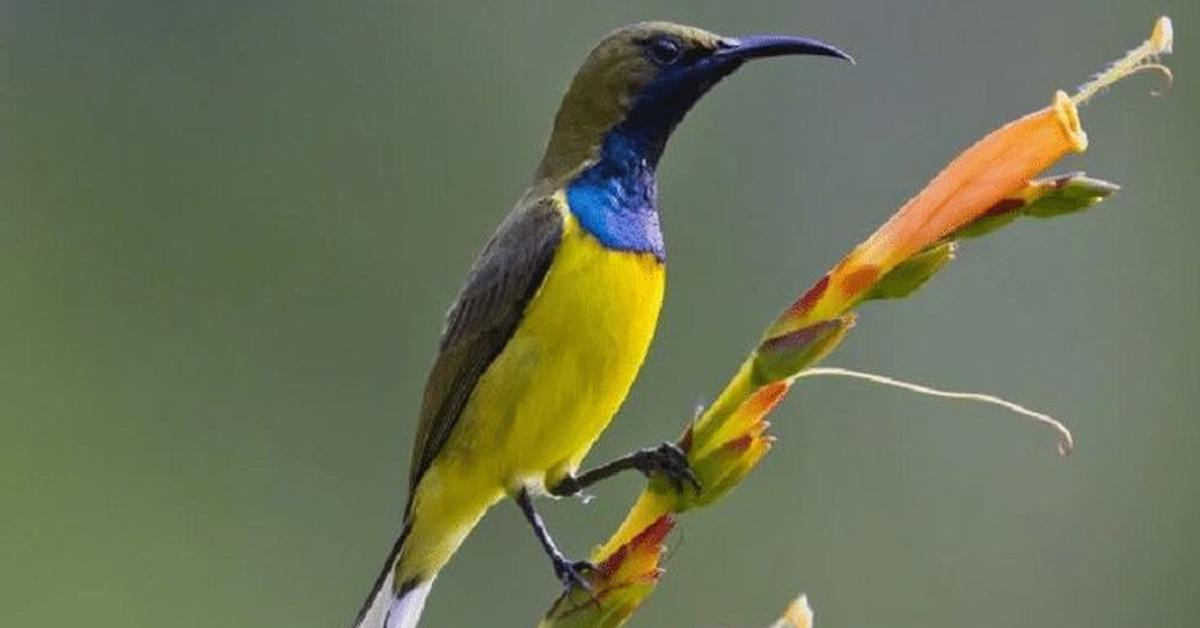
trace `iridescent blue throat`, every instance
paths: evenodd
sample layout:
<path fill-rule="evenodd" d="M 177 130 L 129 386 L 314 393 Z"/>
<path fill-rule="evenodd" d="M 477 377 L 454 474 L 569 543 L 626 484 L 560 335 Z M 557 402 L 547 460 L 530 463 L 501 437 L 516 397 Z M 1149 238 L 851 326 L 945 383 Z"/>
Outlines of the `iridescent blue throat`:
<path fill-rule="evenodd" d="M 606 247 L 615 250 L 654 254 L 660 261 L 665 260 L 665 250 L 656 207 L 656 183 L 654 170 L 658 155 L 654 149 L 619 125 L 605 136 L 598 161 L 578 175 L 568 186 L 566 192 L 568 206 L 582 226 Z"/>
<path fill-rule="evenodd" d="M 711 56 L 692 64 L 664 69 L 641 93 L 628 115 L 604 136 L 598 161 L 578 175 L 567 187 L 567 203 L 583 227 L 611 249 L 655 254 L 660 261 L 666 258 L 656 205 L 655 170 L 670 134 L 698 99 L 718 81 L 741 65 L 741 58 Z"/>

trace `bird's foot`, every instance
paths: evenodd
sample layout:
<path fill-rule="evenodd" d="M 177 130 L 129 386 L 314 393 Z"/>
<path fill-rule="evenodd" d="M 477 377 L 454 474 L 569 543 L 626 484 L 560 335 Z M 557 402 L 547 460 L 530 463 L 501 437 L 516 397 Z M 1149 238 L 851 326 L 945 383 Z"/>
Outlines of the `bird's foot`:
<path fill-rule="evenodd" d="M 591 582 L 587 579 L 586 574 L 597 571 L 595 565 L 587 561 L 571 561 L 560 555 L 553 558 L 554 570 L 564 589 L 564 595 L 570 594 L 572 590 L 578 589 L 595 599 L 595 592 Z"/>
<path fill-rule="evenodd" d="M 698 494 L 701 490 L 701 485 L 690 466 L 686 454 L 674 443 L 666 442 L 655 448 L 641 450 L 635 453 L 634 467 L 648 477 L 661 473 L 672 484 L 678 493 L 683 494 L 685 482 L 693 488 Z"/>

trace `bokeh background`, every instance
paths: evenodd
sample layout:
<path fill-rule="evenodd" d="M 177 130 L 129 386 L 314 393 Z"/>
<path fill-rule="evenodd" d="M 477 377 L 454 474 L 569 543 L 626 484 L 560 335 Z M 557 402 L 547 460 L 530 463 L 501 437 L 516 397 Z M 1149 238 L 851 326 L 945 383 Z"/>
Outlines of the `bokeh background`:
<path fill-rule="evenodd" d="M 1027 222 L 962 248 L 957 263 L 912 300 L 869 308 L 832 363 L 944 386 L 1000 393 L 1068 419 L 1080 441 L 1074 458 L 1056 458 L 1051 435 L 998 411 L 833 380 L 809 380 L 774 416 L 779 443 L 758 474 L 717 508 L 686 516 L 672 538 L 668 576 L 632 626 L 764 626 L 799 589 L 810 593 L 822 627 L 1194 627 L 1200 584 L 1200 428 L 1197 167 L 1200 141 L 1196 0 L 769 2 L 229 2 L 4 0 L 0 15 L 0 626 L 345 627 L 367 590 L 397 527 L 418 400 L 444 313 L 477 249 L 528 182 L 565 83 L 594 40 L 623 22 L 662 17 L 732 34 L 771 31 L 819 36 L 856 54 L 859 67 L 808 58 L 753 64 L 717 88 L 682 125 L 661 167 L 661 201 L 672 270 L 660 335 L 630 400 L 591 458 L 596 461 L 676 435 L 693 408 L 718 390 L 767 320 L 968 143 L 1001 122 L 1048 103 L 1054 88 L 1070 88 L 1144 37 L 1156 15 L 1173 14 L 1179 38 L 1175 87 L 1162 99 L 1146 94 L 1162 84 L 1148 75 L 1124 83 L 1082 111 L 1093 147 L 1058 170 L 1085 169 L 1126 187 L 1091 213 L 1051 222 Z M 424 626 L 531 626 L 557 589 L 516 508 L 498 506 L 439 580 Z M 545 514 L 566 548 L 580 557 L 615 525 L 640 484 L 628 477 L 601 488 L 595 502 L 547 504 Z"/>

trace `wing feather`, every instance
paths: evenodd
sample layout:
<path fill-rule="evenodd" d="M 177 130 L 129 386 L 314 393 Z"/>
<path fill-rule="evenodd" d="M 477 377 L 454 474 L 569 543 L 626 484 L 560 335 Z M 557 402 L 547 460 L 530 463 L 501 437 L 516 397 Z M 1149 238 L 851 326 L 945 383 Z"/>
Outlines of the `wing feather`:
<path fill-rule="evenodd" d="M 563 229 L 562 217 L 551 198 L 520 204 L 511 212 L 492 237 L 475 263 L 456 302 L 449 311 L 437 358 L 427 380 L 410 468 L 410 495 L 451 434 L 476 384 L 516 330 L 528 304 L 541 285 L 560 243 Z"/>

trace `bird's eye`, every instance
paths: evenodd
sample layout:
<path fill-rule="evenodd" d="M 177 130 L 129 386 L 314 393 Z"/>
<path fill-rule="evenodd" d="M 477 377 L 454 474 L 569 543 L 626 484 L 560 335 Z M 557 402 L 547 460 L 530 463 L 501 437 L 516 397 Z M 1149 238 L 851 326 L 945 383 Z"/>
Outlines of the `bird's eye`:
<path fill-rule="evenodd" d="M 679 42 L 669 37 L 660 37 L 651 41 L 649 47 L 649 51 L 655 62 L 664 65 L 668 65 L 678 60 L 682 54 L 681 46 Z"/>

